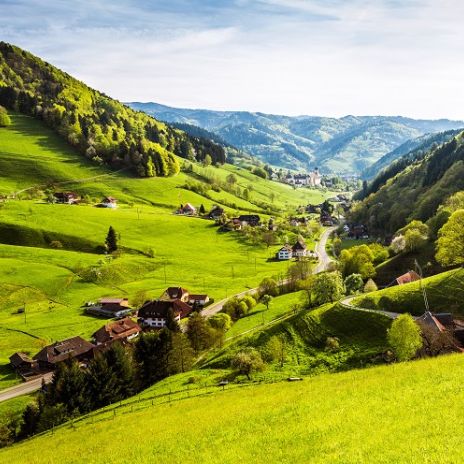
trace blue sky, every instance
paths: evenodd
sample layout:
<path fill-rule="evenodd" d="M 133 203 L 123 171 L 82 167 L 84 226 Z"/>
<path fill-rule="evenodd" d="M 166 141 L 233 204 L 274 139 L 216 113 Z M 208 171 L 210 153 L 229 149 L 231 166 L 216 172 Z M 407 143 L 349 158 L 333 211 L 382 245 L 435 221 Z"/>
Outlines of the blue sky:
<path fill-rule="evenodd" d="M 464 119 L 464 51 L 463 2 L 459 0 L 205 0 L 198 1 L 176 0 L 149 1 L 133 0 L 0 0 L 0 39 L 22 46 L 89 84 L 122 101 L 155 101 L 174 106 L 201 108 L 260 111 L 272 113 L 341 116 L 348 114 L 390 114 L 429 118 L 443 117 Z"/>

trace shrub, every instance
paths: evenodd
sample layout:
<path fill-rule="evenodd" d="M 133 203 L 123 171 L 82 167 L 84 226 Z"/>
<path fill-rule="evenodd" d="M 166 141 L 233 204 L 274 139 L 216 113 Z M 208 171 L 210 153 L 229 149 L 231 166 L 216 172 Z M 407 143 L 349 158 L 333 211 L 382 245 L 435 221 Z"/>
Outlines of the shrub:
<path fill-rule="evenodd" d="M 422 340 L 420 327 L 416 323 L 410 314 L 403 314 L 394 320 L 390 328 L 387 333 L 387 339 L 396 356 L 399 361 L 405 361 L 414 357 L 418 350 L 422 345 Z"/>
<path fill-rule="evenodd" d="M 237 370 L 239 374 L 245 375 L 250 381 L 252 373 L 263 371 L 265 367 L 265 365 L 260 353 L 256 350 L 252 348 L 239 352 L 232 360 L 231 365 L 233 369 Z"/>
<path fill-rule="evenodd" d="M 373 292 L 378 290 L 378 288 L 376 284 L 372 279 L 368 279 L 368 280 L 364 286 L 364 293 L 368 293 Z"/>

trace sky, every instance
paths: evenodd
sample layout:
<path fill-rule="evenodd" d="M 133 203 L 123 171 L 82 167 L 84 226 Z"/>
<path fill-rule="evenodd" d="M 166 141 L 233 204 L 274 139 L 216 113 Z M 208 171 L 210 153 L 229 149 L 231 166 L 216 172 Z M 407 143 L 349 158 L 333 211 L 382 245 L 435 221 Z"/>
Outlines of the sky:
<path fill-rule="evenodd" d="M 464 26 L 464 2 L 460 0 L 113 0 L 0 0 L 0 39 L 25 48 L 90 85 L 121 101 L 153 101 L 176 107 L 256 111 L 274 114 L 340 116 L 349 115 L 399 115 L 422 118 L 464 119 Z"/>

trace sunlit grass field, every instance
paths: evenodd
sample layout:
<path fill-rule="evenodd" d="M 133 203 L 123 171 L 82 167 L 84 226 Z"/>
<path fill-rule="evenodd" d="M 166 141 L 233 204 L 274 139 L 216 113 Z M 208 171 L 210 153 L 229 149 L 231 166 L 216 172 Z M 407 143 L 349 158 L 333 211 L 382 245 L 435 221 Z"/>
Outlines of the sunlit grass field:
<path fill-rule="evenodd" d="M 325 374 L 293 383 L 284 382 L 238 387 L 206 389 L 203 396 L 188 397 L 186 391 L 181 400 L 165 397 L 164 401 L 132 403 L 103 415 L 95 413 L 80 421 L 60 427 L 41 436 L 0 451 L 1 462 L 39 464 L 70 463 L 113 464 L 127 462 L 140 464 L 153 462 L 176 463 L 296 462 L 357 464 L 362 463 L 459 463 L 464 459 L 459 430 L 464 424 L 459 405 L 464 403 L 460 372 L 464 369 L 464 359 L 460 354 L 432 359 L 334 374 Z M 124 446 L 119 442 L 116 449 L 116 437 L 124 437 Z"/>
<path fill-rule="evenodd" d="M 459 318 L 464 316 L 464 269 L 459 268 L 423 279 L 423 284 L 427 297 L 431 312 L 451 312 Z M 378 309 L 402 313 L 407 312 L 416 315 L 422 315 L 425 311 L 425 304 L 420 282 L 419 281 L 399 286 L 395 285 L 385 289 L 360 296 L 353 300 L 353 304 L 359 306 L 372 309 Z"/>
<path fill-rule="evenodd" d="M 12 114 L 12 127 L 0 129 L 0 194 L 7 196 L 16 195 L 0 204 L 0 381 L 0 388 L 19 381 L 6 366 L 9 356 L 16 351 L 34 354 L 45 344 L 75 335 L 88 337 L 106 321 L 83 314 L 82 304 L 106 296 L 126 296 L 131 298 L 141 291 L 146 291 L 149 297 L 158 297 L 167 286 L 181 285 L 193 292 L 207 293 L 217 301 L 245 289 L 255 287 L 262 278 L 286 272 L 288 263 L 269 261 L 276 248 L 250 244 L 235 233 L 219 233 L 212 221 L 178 216 L 173 214 L 180 204 L 190 202 L 198 208 L 202 203 L 207 211 L 217 202 L 235 203 L 237 211 L 226 206 L 229 215 L 257 211 L 265 220 L 268 216 L 252 201 L 265 202 L 278 209 L 291 211 L 301 204 L 320 201 L 330 194 L 305 189 L 295 190 L 288 186 L 262 179 L 245 170 L 233 166 L 197 168 L 204 178 L 212 176 L 224 181 L 231 172 L 235 173 L 238 185 L 243 188 L 254 185 L 249 202 L 226 192 L 208 191 L 213 200 L 183 188 L 187 182 L 202 182 L 201 178 L 182 172 L 177 177 L 144 179 L 136 178 L 127 172 L 112 172 L 81 157 L 38 121 L 20 114 Z M 104 243 L 109 226 L 113 226 L 119 234 L 123 255 L 106 265 L 111 268 L 111 277 L 97 282 L 85 282 L 77 275 L 82 269 L 101 265 L 105 260 L 104 255 L 95 253 L 95 248 Z M 58 190 L 71 190 L 91 198 L 96 203 L 109 194 L 119 200 L 120 207 L 116 210 L 96 208 L 91 204 L 75 206 L 45 203 L 43 195 L 29 199 L 35 189 L 42 191 L 52 184 Z M 57 240 L 64 246 L 60 249 L 49 248 L 50 240 Z M 25 312 L 17 312 L 25 306 Z"/>

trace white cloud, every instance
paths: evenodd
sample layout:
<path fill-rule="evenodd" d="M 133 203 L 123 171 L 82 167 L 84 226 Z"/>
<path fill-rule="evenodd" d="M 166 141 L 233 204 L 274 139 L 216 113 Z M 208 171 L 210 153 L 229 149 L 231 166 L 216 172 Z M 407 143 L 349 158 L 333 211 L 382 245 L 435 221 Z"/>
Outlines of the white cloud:
<path fill-rule="evenodd" d="M 464 96 L 461 91 L 464 74 L 461 45 L 464 41 L 464 31 L 460 23 L 464 13 L 464 5 L 458 0 L 405 0 L 401 2 L 394 0 L 237 0 L 233 2 L 171 0 L 142 3 L 128 0 L 107 3 L 84 0 L 69 2 L 26 0 L 11 2 L 0 0 L 0 34 L 7 40 L 29 49 L 95 87 L 121 100 L 157 101 L 175 106 L 250 110 L 291 114 L 400 114 L 414 116 L 464 118 Z"/>

